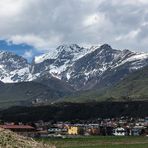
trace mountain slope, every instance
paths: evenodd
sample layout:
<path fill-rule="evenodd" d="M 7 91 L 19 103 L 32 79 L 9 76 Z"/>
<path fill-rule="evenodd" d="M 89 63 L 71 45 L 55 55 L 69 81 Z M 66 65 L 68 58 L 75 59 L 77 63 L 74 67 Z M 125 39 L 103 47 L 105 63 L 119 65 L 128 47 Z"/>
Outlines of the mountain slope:
<path fill-rule="evenodd" d="M 61 96 L 65 94 L 70 94 L 74 92 L 76 91 L 71 87 L 72 86 L 67 83 L 63 81 L 53 77 L 49 78 L 48 79 L 48 74 L 46 78 L 44 74 L 44 77 L 38 78 L 33 82 L 37 82 L 53 89 L 58 90 L 61 92 Z"/>
<path fill-rule="evenodd" d="M 80 91 L 80 92 L 71 97 L 66 97 L 62 100 L 59 101 L 78 102 L 95 101 L 131 101 L 140 100 L 140 101 L 144 100 L 148 100 L 148 66 L 139 70 L 128 75 L 122 80 L 115 85 L 106 89 L 96 89 L 88 91 L 83 91 L 85 92 Z"/>
<path fill-rule="evenodd" d="M 114 101 L 122 101 L 133 100 L 131 101 L 138 100 L 147 100 L 148 96 L 148 76 L 147 78 L 148 71 L 148 67 L 145 67 L 141 69 L 126 76 L 126 77 L 111 88 L 107 89 L 100 89 L 96 88 L 92 90 L 88 91 L 82 91 L 76 92 L 71 96 L 72 93 L 71 89 L 67 90 L 67 86 L 66 85 L 66 89 L 62 87 L 63 83 L 62 82 L 62 86 L 60 86 L 58 80 L 56 85 L 55 80 L 50 79 L 50 83 L 47 83 L 47 85 L 42 85 L 46 82 L 42 82 L 43 84 L 38 83 L 34 82 L 27 82 L 11 84 L 5 84 L 1 82 L 0 87 L 0 100 L 1 106 L 18 105 L 20 105 L 24 103 L 29 104 L 27 103 L 37 99 L 40 100 L 47 100 L 50 102 L 58 100 L 60 97 L 61 101 L 62 101 L 83 102 L 92 100 L 101 101 L 107 100 Z M 67 97 L 64 96 L 67 95 Z"/>
<path fill-rule="evenodd" d="M 47 102 L 51 102 L 62 97 L 66 95 L 68 95 L 68 91 L 61 89 L 63 88 L 58 89 L 54 89 L 57 87 L 55 85 L 55 88 L 48 86 L 38 83 L 34 82 L 23 82 L 19 83 L 12 83 L 0 85 L 0 108 L 2 107 L 6 107 L 14 105 L 31 105 L 31 102 L 36 100 L 40 102 L 41 101 Z"/>
<path fill-rule="evenodd" d="M 136 99 L 144 100 L 148 98 L 148 67 L 146 67 L 144 68 L 139 70 L 131 74 L 120 82 L 115 86 L 109 90 L 107 92 L 106 90 L 106 95 L 103 96 L 106 97 L 111 97 L 116 99 L 121 98 L 119 99 L 123 98 L 124 100 L 124 98 L 133 99 L 134 97 L 134 101 Z"/>

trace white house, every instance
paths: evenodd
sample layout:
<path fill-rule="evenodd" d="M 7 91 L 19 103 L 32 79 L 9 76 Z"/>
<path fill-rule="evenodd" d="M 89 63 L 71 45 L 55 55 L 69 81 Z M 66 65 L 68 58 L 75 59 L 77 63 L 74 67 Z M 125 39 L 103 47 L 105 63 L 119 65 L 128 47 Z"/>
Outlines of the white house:
<path fill-rule="evenodd" d="M 120 127 L 117 128 L 113 130 L 113 135 L 118 136 L 125 136 L 126 134 L 126 130 L 124 128 Z"/>

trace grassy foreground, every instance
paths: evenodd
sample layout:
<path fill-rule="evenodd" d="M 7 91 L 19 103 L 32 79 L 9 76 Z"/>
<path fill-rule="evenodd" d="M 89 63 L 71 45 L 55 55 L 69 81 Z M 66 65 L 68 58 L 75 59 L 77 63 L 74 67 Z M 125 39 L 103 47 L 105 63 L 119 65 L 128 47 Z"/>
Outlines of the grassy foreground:
<path fill-rule="evenodd" d="M 71 138 L 60 139 L 52 138 L 51 139 L 49 138 L 40 139 L 39 141 L 42 141 L 44 143 L 49 144 L 47 143 L 52 144 L 56 146 L 56 148 L 148 148 L 148 137 L 116 137 L 114 136 L 110 137 L 94 136 L 95 137 L 91 136 L 87 137 Z"/>

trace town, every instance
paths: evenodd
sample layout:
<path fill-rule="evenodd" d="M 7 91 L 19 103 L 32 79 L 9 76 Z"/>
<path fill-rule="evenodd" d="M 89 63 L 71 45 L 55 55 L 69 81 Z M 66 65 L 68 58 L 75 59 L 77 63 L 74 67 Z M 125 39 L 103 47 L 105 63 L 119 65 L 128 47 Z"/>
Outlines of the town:
<path fill-rule="evenodd" d="M 10 130 L 24 136 L 35 138 L 45 138 L 49 137 L 62 138 L 83 136 L 87 136 L 91 135 L 96 136 L 94 135 L 107 136 L 148 136 L 148 117 L 142 118 L 122 117 L 118 118 L 114 118 L 104 119 L 98 118 L 93 120 L 81 121 L 82 120 L 77 121 L 73 121 L 69 122 L 70 121 L 60 122 L 51 121 L 47 122 L 44 122 L 41 120 L 37 122 L 31 123 L 24 123 L 18 122 L 20 123 L 6 122 L 2 122 L 1 120 L 0 128 L 2 128 Z"/>

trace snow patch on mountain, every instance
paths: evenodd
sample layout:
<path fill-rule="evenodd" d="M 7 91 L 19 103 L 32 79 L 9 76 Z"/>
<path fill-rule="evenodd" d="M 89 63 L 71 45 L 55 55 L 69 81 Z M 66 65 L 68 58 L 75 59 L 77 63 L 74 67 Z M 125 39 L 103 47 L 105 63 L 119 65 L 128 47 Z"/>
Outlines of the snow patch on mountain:
<path fill-rule="evenodd" d="M 49 52 L 39 56 L 36 56 L 34 60 L 35 63 L 38 64 L 46 60 L 51 59 L 56 59 L 58 56 L 58 51 L 56 50 L 52 50 L 54 49 L 50 50 Z"/>
<path fill-rule="evenodd" d="M 136 69 L 136 70 L 143 67 L 148 64 L 147 62 L 144 63 L 145 60 L 148 59 L 148 53 L 131 53 L 133 54 L 129 57 L 119 62 L 119 64 L 117 64 L 114 68 L 118 67 L 126 63 L 131 62 L 133 63 L 130 65 L 134 65 L 130 68 L 132 69 Z M 140 63 L 141 66 L 139 66 Z"/>

